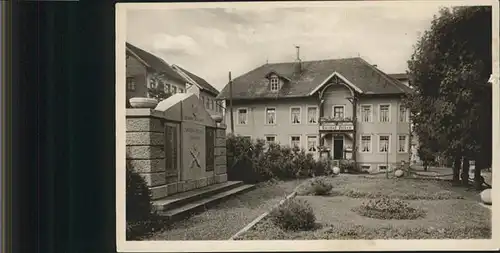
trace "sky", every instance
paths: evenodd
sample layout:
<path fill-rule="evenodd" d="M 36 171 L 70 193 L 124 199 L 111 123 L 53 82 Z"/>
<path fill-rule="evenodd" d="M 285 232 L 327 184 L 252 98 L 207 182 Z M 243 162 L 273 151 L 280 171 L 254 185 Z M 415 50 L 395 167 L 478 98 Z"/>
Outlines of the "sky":
<path fill-rule="evenodd" d="M 229 70 L 234 78 L 268 62 L 293 62 L 296 58 L 296 45 L 300 46 L 300 57 L 303 61 L 355 57 L 361 57 L 389 74 L 405 72 L 415 44 L 422 33 L 430 27 L 433 16 L 437 14 L 441 6 L 431 1 L 425 3 L 413 4 L 409 3 L 362 7 L 358 6 L 316 7 L 271 8 L 261 4 L 256 8 L 142 9 L 127 10 L 126 37 L 128 42 L 154 54 L 171 64 L 176 64 L 200 76 L 220 90 L 227 84 Z"/>

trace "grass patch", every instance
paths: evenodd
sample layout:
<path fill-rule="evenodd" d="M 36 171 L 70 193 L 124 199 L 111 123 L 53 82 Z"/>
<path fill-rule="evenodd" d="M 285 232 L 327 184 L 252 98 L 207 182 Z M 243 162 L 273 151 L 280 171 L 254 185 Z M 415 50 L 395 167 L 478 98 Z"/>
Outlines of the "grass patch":
<path fill-rule="evenodd" d="M 156 232 L 144 240 L 227 240 L 245 226 L 263 213 L 269 210 L 287 195 L 291 193 L 302 181 L 292 180 L 294 181 L 275 181 L 258 184 L 254 190 L 237 195 L 205 211 L 169 225 L 160 231 Z"/>
<path fill-rule="evenodd" d="M 346 239 L 487 239 L 491 239 L 491 210 L 480 206 L 477 200 L 452 187 L 449 183 L 433 180 L 415 180 L 401 179 L 367 178 L 357 175 L 341 175 L 334 178 L 326 178 L 334 187 L 328 196 L 305 195 L 295 197 L 307 201 L 311 206 L 316 217 L 316 226 L 310 231 L 290 231 L 277 226 L 267 217 L 237 239 L 250 240 L 266 240 L 270 239 L 283 240 Z M 417 211 L 408 217 L 382 217 L 392 219 L 380 219 L 381 213 L 376 219 L 359 214 L 356 209 L 368 202 L 371 197 L 380 198 L 396 198 L 405 202 L 402 206 L 413 208 Z M 400 208 L 399 203 L 393 206 L 379 209 L 386 210 Z M 415 218 L 420 211 L 419 219 L 407 219 Z"/>
<path fill-rule="evenodd" d="M 440 227 L 423 227 L 425 226 L 407 228 L 405 227 L 396 227 L 388 225 L 382 225 L 376 228 L 370 227 L 366 227 L 359 225 L 351 225 L 347 226 L 341 225 L 325 225 L 313 231 L 299 231 L 291 233 L 281 229 L 268 220 L 264 220 L 254 228 L 235 240 L 363 240 L 404 239 L 408 240 L 415 239 L 478 239 L 491 238 L 491 228 L 482 226 L 468 226 L 460 227 L 456 226 Z"/>
<path fill-rule="evenodd" d="M 328 192 L 328 196 L 346 196 L 352 198 L 370 198 L 370 199 L 387 197 L 405 200 L 436 200 L 459 199 L 464 199 L 463 195 L 451 189 L 451 183 L 434 180 L 394 179 L 387 179 L 383 177 L 368 177 L 356 175 L 343 175 L 333 178 L 324 177 L 334 188 Z M 312 194 L 302 194 L 305 195 L 314 195 Z"/>
<path fill-rule="evenodd" d="M 417 208 L 410 207 L 408 203 L 398 199 L 382 198 L 380 199 L 372 199 L 364 203 L 360 206 L 352 209 L 352 210 L 360 215 L 372 218 L 388 220 L 392 219 L 403 220 L 411 220 L 420 218 L 425 216 L 425 212 Z"/>

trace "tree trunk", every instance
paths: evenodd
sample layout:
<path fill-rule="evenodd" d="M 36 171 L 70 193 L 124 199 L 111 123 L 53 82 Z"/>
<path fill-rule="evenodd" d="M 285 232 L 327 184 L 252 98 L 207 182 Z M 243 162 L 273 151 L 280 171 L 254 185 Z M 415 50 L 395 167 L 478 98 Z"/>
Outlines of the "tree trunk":
<path fill-rule="evenodd" d="M 463 159 L 462 171 L 461 175 L 462 185 L 467 186 L 469 185 L 469 174 L 470 162 L 469 158 L 465 157 Z"/>
<path fill-rule="evenodd" d="M 458 184 L 460 183 L 460 177 L 461 161 L 461 157 L 457 155 L 456 157 L 455 155 L 453 166 L 453 183 Z"/>
<path fill-rule="evenodd" d="M 480 157 L 478 160 L 477 158 L 475 162 L 474 179 L 474 185 L 475 189 L 480 190 L 482 189 L 482 186 L 484 182 L 484 179 L 481 174 L 482 169 L 485 167 L 484 163 Z"/>

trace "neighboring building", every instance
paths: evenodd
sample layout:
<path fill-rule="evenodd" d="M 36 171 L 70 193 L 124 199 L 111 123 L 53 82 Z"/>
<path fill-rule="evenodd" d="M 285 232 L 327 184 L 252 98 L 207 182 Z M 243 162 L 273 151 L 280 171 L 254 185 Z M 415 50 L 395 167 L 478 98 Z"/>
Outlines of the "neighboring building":
<path fill-rule="evenodd" d="M 402 160 L 408 162 L 410 158 L 410 130 L 408 110 L 402 106 L 401 99 L 402 95 L 412 91 L 409 87 L 386 74 L 359 57 L 352 58 L 301 62 L 299 58 L 296 62 L 269 64 L 263 65 L 233 80 L 233 105 L 235 133 L 244 136 L 264 139 L 269 142 L 277 142 L 303 148 L 318 157 L 320 147 L 330 148 L 329 155 L 333 160 L 354 159 L 364 170 L 377 171 L 400 164 Z M 229 100 L 229 87 L 226 86 L 217 99 Z M 230 132 L 230 114 L 227 113 L 226 121 Z"/>
<path fill-rule="evenodd" d="M 127 102 L 132 97 L 149 97 L 148 88 L 164 89 L 166 92 L 177 93 L 183 93 L 186 89 L 186 80 L 182 77 L 166 62 L 160 58 L 129 43 L 126 43 L 126 96 Z"/>
<path fill-rule="evenodd" d="M 149 97 L 148 90 L 150 88 L 161 89 L 168 93 L 174 94 L 187 92 L 196 94 L 204 103 L 206 109 L 213 115 L 223 115 L 223 107 L 216 103 L 215 99 L 219 93 L 219 91 L 202 78 L 176 65 L 171 65 L 162 59 L 129 43 L 126 43 L 126 86 L 127 90 L 126 94 L 127 104 L 128 106 L 128 100 L 132 97 Z"/>
<path fill-rule="evenodd" d="M 399 81 L 407 86 L 409 86 L 409 79 L 408 74 L 404 73 L 397 73 L 395 74 L 389 74 L 389 76 Z"/>
<path fill-rule="evenodd" d="M 187 87 L 188 91 L 196 94 L 202 100 L 204 105 L 208 112 L 212 115 L 218 115 L 223 116 L 224 107 L 220 102 L 215 99 L 219 95 L 219 91 L 205 80 L 202 78 L 184 69 L 177 65 L 173 64 L 172 67 L 176 71 L 187 80 L 189 80 L 189 83 L 195 85 L 190 85 Z"/>

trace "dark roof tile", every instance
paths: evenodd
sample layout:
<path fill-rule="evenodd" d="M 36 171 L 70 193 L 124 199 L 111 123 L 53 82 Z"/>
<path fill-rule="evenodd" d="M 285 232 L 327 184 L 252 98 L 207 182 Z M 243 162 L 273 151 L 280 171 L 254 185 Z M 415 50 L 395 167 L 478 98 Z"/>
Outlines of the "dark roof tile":
<path fill-rule="evenodd" d="M 366 94 L 400 94 L 411 92 L 410 88 L 379 70 L 371 64 L 361 58 L 357 57 L 355 58 L 333 59 L 329 60 L 309 61 L 302 62 L 302 71 L 300 75 L 295 73 L 296 62 L 268 64 L 263 65 L 249 72 L 238 77 L 233 80 L 233 99 L 275 98 L 278 97 L 300 97 L 307 96 L 335 72 L 343 76 Z M 270 92 L 268 86 L 267 74 L 273 71 L 281 75 L 290 79 L 282 88 L 278 93 Z M 220 94 L 218 98 L 223 99 L 229 98 L 229 88 L 227 84 Z"/>
<path fill-rule="evenodd" d="M 184 83 L 187 81 L 168 65 L 168 63 L 162 59 L 150 53 L 131 44 L 127 42 L 126 44 L 126 48 L 130 50 L 140 58 L 147 64 L 152 68 L 158 72 L 164 73 L 166 75 L 171 78 L 181 82 Z"/>

